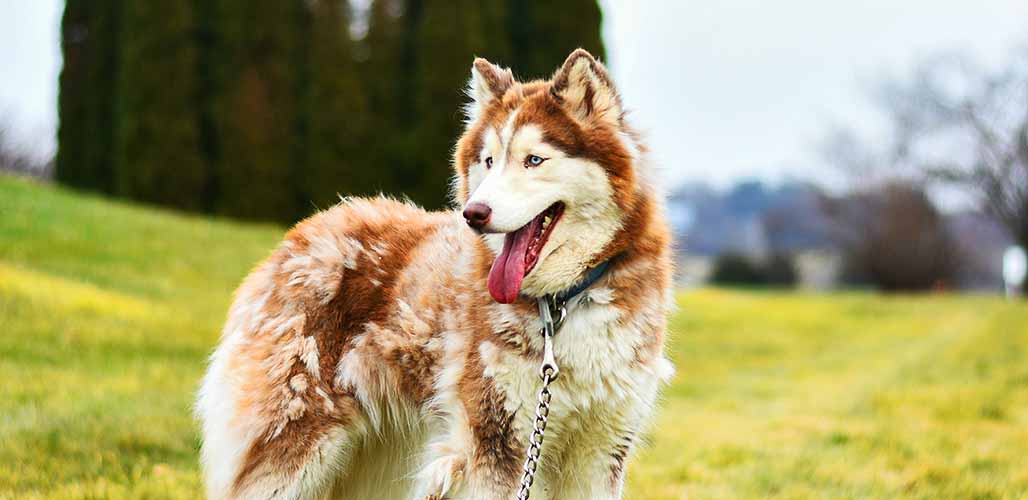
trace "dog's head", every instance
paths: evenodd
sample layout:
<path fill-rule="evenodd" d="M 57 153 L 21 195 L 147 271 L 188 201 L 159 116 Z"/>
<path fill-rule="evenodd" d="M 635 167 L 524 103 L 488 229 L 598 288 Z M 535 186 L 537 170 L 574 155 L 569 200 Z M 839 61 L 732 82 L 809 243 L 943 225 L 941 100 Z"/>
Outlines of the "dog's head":
<path fill-rule="evenodd" d="M 587 269 L 618 253 L 626 246 L 624 229 L 631 221 L 637 192 L 635 163 L 640 151 L 633 134 L 624 123 L 621 100 L 604 66 L 581 48 L 572 53 L 549 81 L 517 82 L 509 69 L 503 69 L 483 59 L 474 60 L 469 92 L 473 100 L 468 106 L 468 126 L 457 147 L 455 161 L 458 175 L 455 194 L 469 226 L 481 233 L 496 256 L 487 280 L 492 298 L 502 303 L 513 303 L 519 295 L 540 296 L 569 288 L 579 281 Z"/>

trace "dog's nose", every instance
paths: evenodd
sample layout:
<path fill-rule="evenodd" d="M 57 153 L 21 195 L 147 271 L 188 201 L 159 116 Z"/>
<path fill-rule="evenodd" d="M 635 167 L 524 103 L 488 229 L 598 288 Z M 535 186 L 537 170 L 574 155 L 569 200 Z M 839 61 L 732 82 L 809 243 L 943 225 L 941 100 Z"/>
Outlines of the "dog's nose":
<path fill-rule="evenodd" d="M 466 206 L 463 212 L 463 215 L 468 225 L 473 229 L 480 230 L 488 223 L 491 215 L 491 208 L 483 202 L 472 202 Z"/>

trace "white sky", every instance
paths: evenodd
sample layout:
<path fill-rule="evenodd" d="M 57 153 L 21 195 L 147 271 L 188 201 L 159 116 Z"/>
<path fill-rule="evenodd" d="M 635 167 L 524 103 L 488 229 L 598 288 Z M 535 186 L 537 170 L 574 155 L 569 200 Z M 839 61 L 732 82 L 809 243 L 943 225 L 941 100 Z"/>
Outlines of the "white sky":
<path fill-rule="evenodd" d="M 63 1 L 55 0 L 0 0 L 0 125 L 11 128 L 16 140 L 24 144 L 42 157 L 50 156 L 55 151 L 57 78 L 60 70 L 60 19 Z"/>
<path fill-rule="evenodd" d="M 1028 42 L 1028 0 L 603 0 L 606 15 L 604 30 L 612 71 L 638 126 L 647 131 L 654 154 L 670 181 L 705 180 L 721 186 L 747 176 L 766 179 L 834 177 L 819 163 L 815 150 L 829 124 L 855 122 L 860 129 L 879 127 L 865 97 L 868 89 L 882 74 L 901 73 L 921 56 L 945 49 L 965 50 L 989 63 L 1000 60 L 1018 43 Z"/>
<path fill-rule="evenodd" d="M 828 124 L 854 121 L 861 129 L 876 126 L 863 92 L 880 74 L 901 72 L 920 56 L 942 49 L 963 49 L 988 62 L 1000 60 L 1015 44 L 1028 42 L 1028 0 L 709 0 L 602 0 L 605 12 L 604 32 L 610 65 L 635 122 L 648 133 L 654 154 L 669 181 L 705 180 L 721 186 L 748 176 L 774 180 L 784 177 L 824 179 L 826 175 L 813 151 Z M 53 153 L 56 127 L 56 92 L 60 61 L 59 38 L 61 0 L 0 0 L 0 118 L 10 123 L 17 137 L 43 155 Z"/>

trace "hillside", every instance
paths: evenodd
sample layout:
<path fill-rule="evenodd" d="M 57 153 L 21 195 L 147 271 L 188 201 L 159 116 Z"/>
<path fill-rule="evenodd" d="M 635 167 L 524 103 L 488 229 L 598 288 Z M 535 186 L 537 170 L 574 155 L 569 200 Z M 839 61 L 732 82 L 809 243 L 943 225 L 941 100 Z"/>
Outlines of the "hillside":
<path fill-rule="evenodd" d="M 0 343 L 0 496 L 9 491 L 19 498 L 37 496 L 59 498 L 196 498 L 199 485 L 196 461 L 197 436 L 191 414 L 193 394 L 236 282 L 280 239 L 281 228 L 214 221 L 130 206 L 0 177 L 0 315 L 4 328 Z"/>
<path fill-rule="evenodd" d="M 1028 488 L 1028 305 L 980 296 L 885 297 L 862 294 L 815 295 L 705 290 L 680 294 L 680 309 L 673 320 L 671 354 L 679 370 L 665 397 L 648 444 L 630 468 L 628 499 L 722 498 L 1019 498 Z M 108 201 L 24 181 L 0 178 L 0 498 L 196 498 L 201 495 L 196 459 L 198 436 L 190 413 L 193 396 L 235 285 L 279 240 L 283 228 L 191 217 Z"/>

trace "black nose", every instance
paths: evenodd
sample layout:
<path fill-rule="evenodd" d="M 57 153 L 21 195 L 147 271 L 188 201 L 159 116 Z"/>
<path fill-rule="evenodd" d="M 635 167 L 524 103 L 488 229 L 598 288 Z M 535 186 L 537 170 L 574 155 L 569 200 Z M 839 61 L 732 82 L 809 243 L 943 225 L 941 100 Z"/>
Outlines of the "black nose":
<path fill-rule="evenodd" d="M 491 208 L 483 202 L 472 202 L 466 206 L 463 212 L 463 215 L 468 225 L 477 230 L 481 230 L 489 221 L 491 214 Z"/>

